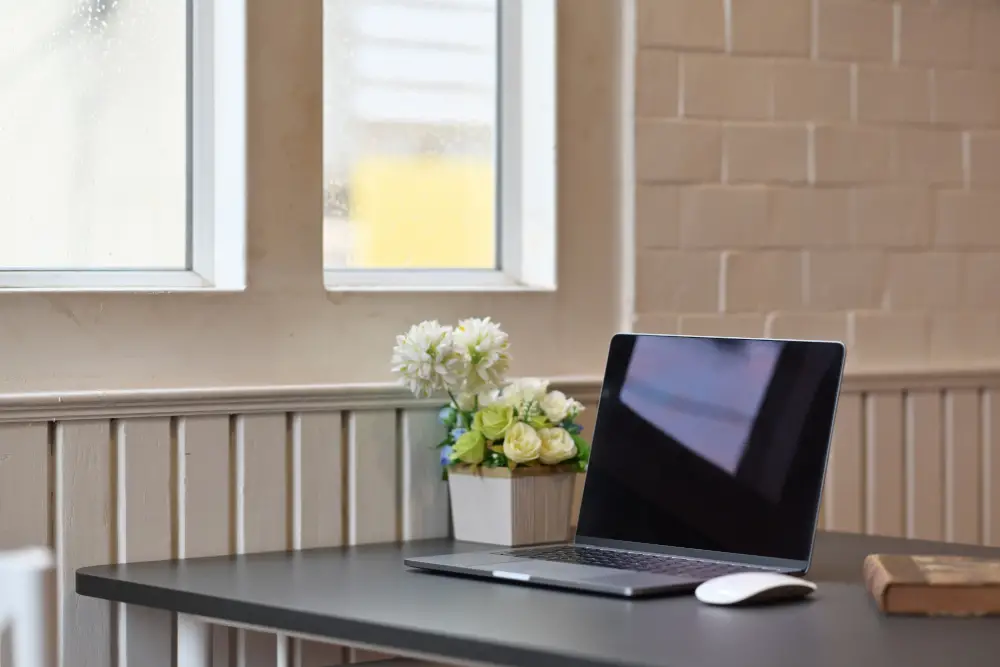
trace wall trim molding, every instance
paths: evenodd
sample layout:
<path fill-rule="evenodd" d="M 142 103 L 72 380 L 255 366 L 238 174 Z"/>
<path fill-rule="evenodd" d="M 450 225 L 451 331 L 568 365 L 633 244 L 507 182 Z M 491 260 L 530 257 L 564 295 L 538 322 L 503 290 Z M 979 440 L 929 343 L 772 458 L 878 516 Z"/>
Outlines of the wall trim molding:
<path fill-rule="evenodd" d="M 33 422 L 74 419 L 95 419 L 289 412 L 303 412 L 433 407 L 442 405 L 442 398 L 417 399 L 401 386 L 391 383 L 368 383 L 364 384 L 296 385 L 160 389 L 0 394 L 0 422 Z M 912 391 L 968 388 L 1000 389 L 1000 366 L 968 367 L 883 368 L 848 369 L 843 385 L 844 392 Z M 600 394 L 601 378 L 593 376 L 555 378 L 551 385 L 586 403 L 597 403 Z"/>
<path fill-rule="evenodd" d="M 34 422 L 56 420 L 127 418 L 292 412 L 310 412 L 355 411 L 402 408 L 439 407 L 447 398 L 416 399 L 407 389 L 392 383 L 363 384 L 260 386 L 65 392 L 47 392 L 16 394 L 0 394 L 0 422 Z M 600 392 L 600 378 L 581 377 L 555 379 L 551 385 L 585 403 L 596 403 Z"/>

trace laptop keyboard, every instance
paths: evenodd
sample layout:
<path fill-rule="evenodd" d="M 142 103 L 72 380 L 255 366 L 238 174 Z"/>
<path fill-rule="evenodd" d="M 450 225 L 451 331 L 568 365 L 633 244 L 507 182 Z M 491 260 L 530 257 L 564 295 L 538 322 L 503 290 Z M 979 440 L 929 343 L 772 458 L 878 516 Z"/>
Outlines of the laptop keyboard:
<path fill-rule="evenodd" d="M 759 570 L 742 566 L 672 557 L 575 546 L 562 545 L 556 546 L 498 552 L 497 554 L 529 559 L 571 564 L 590 565 L 630 571 L 648 572 L 706 579 L 733 573 Z"/>

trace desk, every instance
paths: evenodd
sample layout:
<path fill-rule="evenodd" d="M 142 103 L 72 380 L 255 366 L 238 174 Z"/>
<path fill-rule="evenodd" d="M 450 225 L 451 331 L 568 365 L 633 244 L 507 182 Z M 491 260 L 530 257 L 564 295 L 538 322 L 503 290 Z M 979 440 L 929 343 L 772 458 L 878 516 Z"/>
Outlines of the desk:
<path fill-rule="evenodd" d="M 996 665 L 1000 651 L 1000 619 L 939 619 L 884 617 L 877 612 L 861 583 L 862 558 L 869 552 L 954 553 L 1000 557 L 1000 550 L 850 535 L 819 534 L 811 578 L 821 584 L 813 600 L 795 604 L 753 609 L 710 608 L 688 596 L 631 601 L 417 572 L 402 566 L 403 555 L 482 549 L 482 545 L 434 541 L 83 568 L 76 573 L 78 594 L 178 612 L 177 664 L 194 667 L 207 664 L 207 622 L 263 629 L 404 655 L 459 663 L 539 667 L 768 667 L 900 665 L 919 667 Z"/>

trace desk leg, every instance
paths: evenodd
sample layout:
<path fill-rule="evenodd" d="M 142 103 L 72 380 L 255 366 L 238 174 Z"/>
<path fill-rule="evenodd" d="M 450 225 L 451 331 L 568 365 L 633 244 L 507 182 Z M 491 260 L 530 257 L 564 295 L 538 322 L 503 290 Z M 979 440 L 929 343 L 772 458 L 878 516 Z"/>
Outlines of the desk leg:
<path fill-rule="evenodd" d="M 209 624 L 197 618 L 183 614 L 177 614 L 177 625 L 175 655 L 175 667 L 211 667 L 212 655 L 212 639 L 211 628 Z"/>

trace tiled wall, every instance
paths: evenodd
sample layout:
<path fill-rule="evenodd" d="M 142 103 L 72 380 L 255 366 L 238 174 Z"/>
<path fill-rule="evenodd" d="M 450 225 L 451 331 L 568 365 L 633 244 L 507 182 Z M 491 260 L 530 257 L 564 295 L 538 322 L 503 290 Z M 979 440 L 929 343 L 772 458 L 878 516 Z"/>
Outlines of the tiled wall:
<path fill-rule="evenodd" d="M 1000 358 L 1000 0 L 638 0 L 635 76 L 636 246 L 636 331 L 835 338 L 849 342 L 851 363 L 884 364 Z"/>

